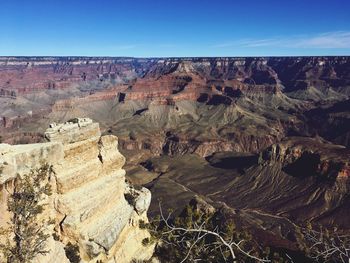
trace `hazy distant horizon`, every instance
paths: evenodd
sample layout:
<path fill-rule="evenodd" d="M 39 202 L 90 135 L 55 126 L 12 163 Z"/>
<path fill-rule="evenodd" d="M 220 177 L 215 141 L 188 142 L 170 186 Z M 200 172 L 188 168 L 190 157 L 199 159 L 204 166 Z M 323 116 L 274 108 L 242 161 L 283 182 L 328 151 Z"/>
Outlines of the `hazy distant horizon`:
<path fill-rule="evenodd" d="M 71 58 L 76 59 L 83 58 L 87 59 L 91 58 L 108 59 L 219 59 L 217 58 L 228 59 L 261 58 L 302 58 L 313 57 L 318 58 L 323 57 L 327 58 L 338 57 L 350 57 L 350 55 L 310 55 L 312 56 L 306 55 L 285 55 L 277 56 L 279 55 L 269 56 L 194 56 L 184 56 L 172 57 L 168 56 L 160 57 L 143 57 L 121 56 L 97 56 L 99 55 L 87 56 L 65 55 L 64 56 L 48 55 L 41 56 L 33 55 L 28 56 L 24 55 L 25 56 L 0 55 L 0 59 L 9 58 Z"/>

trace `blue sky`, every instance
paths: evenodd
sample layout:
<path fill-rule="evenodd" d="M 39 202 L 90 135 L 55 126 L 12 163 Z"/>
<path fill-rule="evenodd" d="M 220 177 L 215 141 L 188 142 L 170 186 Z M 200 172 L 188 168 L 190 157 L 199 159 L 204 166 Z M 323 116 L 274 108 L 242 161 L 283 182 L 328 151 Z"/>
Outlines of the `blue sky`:
<path fill-rule="evenodd" d="M 350 0 L 199 0 L 91 0 L 0 0 L 0 55 L 42 55 L 111 56 L 157 57 L 182 56 L 264 56 L 295 55 L 350 55 Z"/>

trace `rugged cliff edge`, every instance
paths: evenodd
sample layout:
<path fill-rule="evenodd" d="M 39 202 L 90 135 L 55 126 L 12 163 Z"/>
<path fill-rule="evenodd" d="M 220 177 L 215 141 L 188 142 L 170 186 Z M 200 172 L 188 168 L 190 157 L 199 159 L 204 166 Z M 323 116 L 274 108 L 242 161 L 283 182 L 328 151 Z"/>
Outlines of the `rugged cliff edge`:
<path fill-rule="evenodd" d="M 5 226 L 9 216 L 6 210 L 6 202 L 8 194 L 13 188 L 13 183 L 16 177 L 28 173 L 31 169 L 39 167 L 44 162 L 53 165 L 55 176 L 51 180 L 54 194 L 46 201 L 48 205 L 44 215 L 55 220 L 54 226 L 49 230 L 55 238 L 51 237 L 47 243 L 50 253 L 45 256 L 38 257 L 37 262 L 69 262 L 65 255 L 64 246 L 69 242 L 79 245 L 80 255 L 84 262 L 129 262 L 133 259 L 146 259 L 151 257 L 154 248 L 142 246 L 142 240 L 149 236 L 148 232 L 139 228 L 139 220 L 147 221 L 147 212 L 151 199 L 151 193 L 145 188 L 135 189 L 125 181 L 125 172 L 122 168 L 125 162 L 125 157 L 118 152 L 118 138 L 112 135 L 102 136 L 98 124 L 89 119 L 75 119 L 63 124 L 52 124 L 45 134 L 48 143 L 21 145 L 12 145 L 0 144 L 0 164 L 2 171 L 0 178 L 0 225 Z"/>

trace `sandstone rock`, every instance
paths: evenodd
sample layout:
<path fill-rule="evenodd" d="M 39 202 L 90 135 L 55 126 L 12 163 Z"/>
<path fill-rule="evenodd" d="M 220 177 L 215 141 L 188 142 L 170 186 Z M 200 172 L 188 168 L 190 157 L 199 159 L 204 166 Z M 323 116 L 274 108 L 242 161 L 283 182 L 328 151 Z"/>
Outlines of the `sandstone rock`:
<path fill-rule="evenodd" d="M 139 192 L 139 194 L 135 201 L 135 210 L 136 210 L 138 214 L 142 214 L 147 211 L 150 205 L 151 201 L 151 193 L 148 189 L 144 188 L 142 188 Z"/>
<path fill-rule="evenodd" d="M 34 263 L 59 263 L 57 262 L 64 263 L 70 263 L 69 259 L 66 257 L 64 249 L 64 244 L 58 241 L 55 241 L 51 236 L 47 242 L 47 244 L 46 249 L 50 251 L 51 252 L 47 255 L 40 255 L 35 258 Z"/>
<path fill-rule="evenodd" d="M 147 221 L 146 213 L 150 204 L 151 196 L 150 191 L 144 188 L 132 191 L 135 196 L 135 202 L 131 203 L 125 199 L 125 195 L 133 189 L 125 183 L 125 172 L 122 168 L 126 160 L 118 150 L 118 138 L 111 135 L 101 137 L 98 123 L 94 123 L 89 119 L 82 119 L 76 118 L 64 124 L 51 124 L 45 135 L 49 142 L 40 144 L 18 145 L 12 146 L 4 144 L 0 144 L 0 162 L 3 172 L 0 176 L 0 189 L 4 191 L 5 182 L 11 181 L 19 174 L 29 173 L 31 169 L 39 167 L 41 163 L 46 162 L 54 166 L 55 175 L 52 182 L 54 193 L 47 201 L 48 207 L 45 214 L 56 219 L 55 231 L 61 242 L 51 239 L 47 242 L 50 249 L 49 255 L 38 257 L 38 262 L 67 262 L 63 248 L 65 243 L 79 244 L 79 249 L 83 262 L 96 262 L 97 258 L 103 262 L 129 262 L 133 259 L 146 259 L 152 256 L 153 247 L 143 247 L 142 242 L 143 238 L 149 237 L 149 233 L 138 226 L 139 220 Z M 0 214 L 0 223 L 5 223 L 7 217 Z M 0 203 L 0 211 L 5 210 L 5 203 Z"/>
<path fill-rule="evenodd" d="M 127 193 L 126 193 L 130 198 L 131 199 L 127 201 L 130 203 L 134 206 L 136 212 L 140 215 L 141 215 L 148 210 L 149 207 L 151 202 L 151 193 L 148 189 L 143 187 L 139 190 L 137 190 L 134 188 L 129 186 L 129 189 Z"/>
<path fill-rule="evenodd" d="M 37 168 L 45 162 L 50 163 L 55 163 L 63 160 L 63 147 L 60 143 L 51 142 L 49 143 L 40 144 L 18 145 L 12 146 L 4 144 L 0 144 L 0 166 L 2 163 L 3 172 L 0 176 L 0 184 L 2 184 L 9 180 L 13 180 L 17 175 L 17 174 L 22 175 L 26 173 L 29 173 L 31 169 Z"/>
<path fill-rule="evenodd" d="M 115 151 L 115 149 L 118 149 L 118 140 L 115 139 L 115 136 L 110 135 L 106 135 L 106 136 L 101 137 L 99 143 L 99 149 L 100 151 L 99 156 L 100 160 L 105 166 L 109 166 L 111 165 L 115 168 L 120 169 L 125 163 L 125 157 L 120 154 L 119 151 Z"/>
<path fill-rule="evenodd" d="M 51 128 L 47 129 L 45 133 L 45 137 L 48 141 L 53 142 L 57 141 L 65 144 L 82 141 L 88 139 L 97 138 L 95 137 L 100 137 L 101 133 L 100 132 L 98 123 L 92 123 L 92 120 L 85 118 L 77 118 L 67 122 L 63 124 L 55 125 L 56 124 L 51 125 Z"/>

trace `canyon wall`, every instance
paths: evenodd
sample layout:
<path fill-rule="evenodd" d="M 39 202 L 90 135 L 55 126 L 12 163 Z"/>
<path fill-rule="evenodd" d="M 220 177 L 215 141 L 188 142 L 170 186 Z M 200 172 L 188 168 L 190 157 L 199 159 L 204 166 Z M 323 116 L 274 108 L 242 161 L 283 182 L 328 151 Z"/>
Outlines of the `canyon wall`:
<path fill-rule="evenodd" d="M 349 145 L 349 115 L 346 107 L 337 104 L 349 101 L 350 89 L 350 58 L 346 56 L 336 57 L 245 57 L 189 58 L 158 58 L 142 59 L 134 58 L 74 57 L 0 57 L 0 128 L 3 142 L 12 143 L 18 141 L 23 133 L 43 132 L 49 121 L 63 122 L 75 116 L 81 116 L 99 120 L 102 130 L 108 130 L 123 140 L 122 144 L 126 149 L 151 148 L 153 152 L 170 154 L 195 153 L 206 156 L 216 151 L 233 151 L 257 152 L 286 136 L 313 136 L 317 134 L 337 144 Z M 161 133 L 173 132 L 176 136 L 171 138 L 164 135 L 150 144 L 144 142 L 150 134 Z M 131 131 L 135 140 L 127 140 Z M 35 138 L 25 138 L 32 142 L 39 141 Z M 330 127 L 336 125 L 336 132 Z"/>
<path fill-rule="evenodd" d="M 26 94 L 46 90 L 71 89 L 73 84 L 89 83 L 94 81 L 118 84 L 127 82 L 133 84 L 132 81 L 137 79 L 132 91 L 151 93 L 143 97 L 170 95 L 168 94 L 181 92 L 186 85 L 188 89 L 200 89 L 204 87 L 213 87 L 221 91 L 228 87 L 244 90 L 248 92 L 274 92 L 277 86 L 286 92 L 301 90 L 313 87 L 319 90 L 325 89 L 342 90 L 350 85 L 350 78 L 348 70 L 350 63 L 349 56 L 337 57 L 259 57 L 245 58 L 241 57 L 235 58 L 167 58 L 147 59 L 125 58 L 81 57 L 0 57 L 0 96 L 15 98 L 19 94 Z M 130 98 L 140 98 L 140 94 L 130 94 Z"/>
<path fill-rule="evenodd" d="M 101 136 L 99 124 L 93 122 L 89 119 L 75 119 L 64 124 L 54 124 L 46 131 L 45 136 L 48 142 L 35 144 L 21 145 L 14 145 L 0 144 L 0 163 L 2 172 L 0 176 L 0 225 L 5 226 L 10 216 L 6 210 L 6 199 L 13 189 L 14 180 L 19 176 L 29 173 L 33 169 L 38 168 L 43 162 L 53 165 L 55 174 L 50 180 L 54 194 L 42 202 L 48 203 L 44 214 L 45 217 L 54 219 L 55 223 L 48 231 L 50 237 L 46 244 L 51 253 L 38 257 L 36 262 L 68 262 L 63 248 L 68 242 L 78 245 L 81 258 L 85 262 L 129 262 L 133 259 L 149 259 L 153 252 L 153 247 L 146 247 L 142 245 L 142 240 L 150 235 L 147 231 L 139 228 L 140 220 L 147 222 L 147 212 L 151 199 L 151 193 L 145 188 L 135 188 L 127 183 L 125 179 L 125 172 L 122 168 L 126 159 L 118 152 L 118 138 L 112 135 Z"/>

